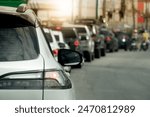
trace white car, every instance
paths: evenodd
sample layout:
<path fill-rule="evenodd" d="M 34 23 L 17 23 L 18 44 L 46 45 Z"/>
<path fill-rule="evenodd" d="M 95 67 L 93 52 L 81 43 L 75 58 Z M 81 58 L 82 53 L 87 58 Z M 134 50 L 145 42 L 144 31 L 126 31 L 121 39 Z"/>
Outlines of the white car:
<path fill-rule="evenodd" d="M 62 49 L 70 49 L 69 45 L 65 42 L 62 32 L 60 31 L 53 30 L 53 33 L 55 37 L 57 42 L 58 42 L 59 47 Z"/>
<path fill-rule="evenodd" d="M 58 61 L 58 52 L 60 48 L 57 42 L 52 30 L 47 28 L 43 28 L 45 34 L 48 40 L 53 52 L 53 54 L 56 60 Z"/>
<path fill-rule="evenodd" d="M 0 6 L 0 47 L 0 99 L 3 100 L 55 100 L 60 99 L 62 100 L 75 99 L 74 88 L 73 83 L 62 67 L 61 65 L 79 65 L 82 61 L 82 56 L 78 53 L 74 51 L 63 49 L 59 50 L 58 57 L 58 62 L 53 58 L 52 51 L 47 39 L 45 37 L 43 29 L 40 27 L 39 22 L 32 10 L 27 9 L 26 5 L 21 5 L 17 8 L 5 7 Z"/>
<path fill-rule="evenodd" d="M 61 31 L 58 31 L 54 30 L 53 29 L 52 34 L 55 38 L 61 50 L 62 49 L 70 49 L 69 45 L 64 41 L 63 35 Z M 71 71 L 71 66 L 64 66 L 65 71 L 70 73 Z"/>

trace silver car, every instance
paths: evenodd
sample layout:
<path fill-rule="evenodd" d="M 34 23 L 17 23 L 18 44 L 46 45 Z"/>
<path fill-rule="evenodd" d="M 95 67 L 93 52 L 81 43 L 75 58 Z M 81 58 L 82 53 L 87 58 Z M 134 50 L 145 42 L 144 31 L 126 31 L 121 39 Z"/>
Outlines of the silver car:
<path fill-rule="evenodd" d="M 62 25 L 65 27 L 74 27 L 77 31 L 77 32 L 80 37 L 80 45 L 82 48 L 83 54 L 86 60 L 86 61 L 91 62 L 94 58 L 94 42 L 91 36 L 91 33 L 89 29 L 86 25 L 77 25 L 67 24 Z"/>
<path fill-rule="evenodd" d="M 0 65 L 0 99 L 3 100 L 24 100 L 22 99 L 29 100 L 46 100 L 55 99 L 53 100 L 62 99 L 66 100 L 71 99 L 75 99 L 74 88 L 73 84 L 71 80 L 61 65 L 77 65 L 81 63 L 82 56 L 78 53 L 70 50 L 63 49 L 59 51 L 58 58 L 58 62 L 53 58 L 51 47 L 50 47 L 41 27 L 40 26 L 37 18 L 34 14 L 32 10 L 28 9 L 25 5 L 22 5 L 17 8 L 7 7 L 0 6 Z"/>

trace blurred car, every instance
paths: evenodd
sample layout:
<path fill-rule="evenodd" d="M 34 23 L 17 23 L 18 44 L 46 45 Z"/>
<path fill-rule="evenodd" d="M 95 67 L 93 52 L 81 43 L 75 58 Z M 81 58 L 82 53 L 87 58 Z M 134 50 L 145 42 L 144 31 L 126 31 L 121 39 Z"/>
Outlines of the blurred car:
<path fill-rule="evenodd" d="M 83 18 L 79 19 L 75 19 L 74 23 L 78 25 L 85 25 L 89 27 L 91 32 L 96 35 L 97 33 L 98 35 L 99 27 L 99 21 L 95 19 L 89 18 Z"/>
<path fill-rule="evenodd" d="M 85 58 L 86 61 L 90 62 L 95 58 L 94 53 L 94 42 L 91 36 L 91 33 L 89 29 L 86 25 L 76 25 L 68 24 L 70 25 L 66 25 L 66 27 L 72 27 L 76 29 L 78 34 L 80 37 L 80 44 L 82 48 L 83 52 L 83 54 Z"/>
<path fill-rule="evenodd" d="M 53 30 L 53 35 L 54 35 L 57 42 L 61 50 L 62 49 L 70 49 L 69 45 L 65 42 L 62 32 L 60 31 Z"/>
<path fill-rule="evenodd" d="M 72 27 L 57 26 L 56 26 L 49 27 L 53 30 L 60 31 L 62 32 L 65 43 L 67 43 L 69 46 L 71 50 L 73 50 L 77 51 L 82 54 L 83 54 L 82 48 L 80 44 L 80 40 L 78 35 L 76 29 Z"/>
<path fill-rule="evenodd" d="M 101 51 L 101 56 L 106 56 L 106 46 L 105 39 L 104 35 L 98 34 L 97 36 L 97 40 L 100 40 L 96 42 L 95 43 L 95 47 L 98 46 L 100 47 Z"/>
<path fill-rule="evenodd" d="M 78 52 L 83 55 L 83 52 L 79 36 L 75 28 L 71 27 L 57 26 L 52 26 L 50 27 L 52 30 L 61 31 L 62 32 L 65 43 L 67 43 L 68 44 L 70 49 Z M 81 68 L 84 64 L 84 58 L 81 64 L 76 66 L 77 68 Z"/>
<path fill-rule="evenodd" d="M 75 29 L 76 28 L 70 27 L 62 27 L 62 30 L 61 30 L 63 34 L 65 41 L 67 42 L 71 49 L 79 52 L 82 54 L 83 53 L 82 48 L 80 44 L 80 40 L 78 35 Z"/>
<path fill-rule="evenodd" d="M 126 52 L 129 48 L 130 44 L 130 38 L 128 34 L 124 32 L 118 31 L 120 32 L 115 32 L 116 38 L 118 39 L 119 47 L 120 49 L 124 49 Z"/>
<path fill-rule="evenodd" d="M 89 29 L 93 40 L 94 42 L 94 52 L 95 58 L 100 58 L 101 56 L 105 56 L 106 54 L 106 45 L 104 41 L 106 41 L 102 38 L 100 38 L 99 34 L 99 30 L 100 26 L 99 28 L 99 22 L 95 19 L 89 18 L 85 18 L 83 19 L 77 19 L 75 20 L 75 24 L 80 24 L 88 26 Z"/>
<path fill-rule="evenodd" d="M 100 29 L 99 35 L 100 34 L 101 34 L 105 36 L 106 49 L 110 52 L 118 51 L 119 47 L 118 45 L 118 41 L 113 32 L 108 30 L 109 29 Z"/>
<path fill-rule="evenodd" d="M 26 5 L 21 5 L 17 8 L 7 7 L 0 6 L 0 49 L 0 99 L 3 100 L 24 100 L 22 99 L 29 100 L 47 100 L 54 99 L 52 100 L 63 99 L 75 99 L 74 91 L 74 87 L 73 83 L 62 67 L 63 66 L 67 65 L 71 66 L 80 64 L 82 61 L 82 57 L 80 53 L 74 51 L 63 49 L 59 50 L 58 57 L 58 62 L 54 59 L 51 48 L 49 42 L 45 36 L 38 20 L 33 11 L 27 8 Z"/>
<path fill-rule="evenodd" d="M 53 30 L 52 33 L 53 31 L 52 35 L 53 34 L 58 44 L 60 49 L 70 49 L 69 45 L 64 41 L 63 35 L 61 31 L 59 31 Z M 70 74 L 71 70 L 71 66 L 64 66 L 65 71 L 69 72 Z"/>
<path fill-rule="evenodd" d="M 57 61 L 58 61 L 58 52 L 60 48 L 53 33 L 53 31 L 47 28 L 43 28 L 46 38 L 47 38 L 50 45 L 52 49 L 53 53 L 54 56 Z"/>
<path fill-rule="evenodd" d="M 106 54 L 106 45 L 105 40 L 103 35 L 99 34 L 99 27 L 100 26 L 94 24 L 90 25 L 93 39 L 95 44 L 94 43 L 95 47 L 95 51 L 94 49 L 95 54 L 95 58 L 100 58 L 100 56 L 105 56 Z"/>

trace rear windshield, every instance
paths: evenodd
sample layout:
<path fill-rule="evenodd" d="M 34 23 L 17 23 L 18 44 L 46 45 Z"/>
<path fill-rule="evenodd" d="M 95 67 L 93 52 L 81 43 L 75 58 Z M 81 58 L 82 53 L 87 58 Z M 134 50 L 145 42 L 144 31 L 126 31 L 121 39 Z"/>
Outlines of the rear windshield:
<path fill-rule="evenodd" d="M 47 32 L 45 32 L 45 35 L 48 40 L 48 42 L 53 42 L 51 34 Z"/>
<path fill-rule="evenodd" d="M 86 29 L 84 28 L 76 27 L 77 32 L 80 33 L 86 33 Z"/>
<path fill-rule="evenodd" d="M 62 32 L 65 39 L 69 38 L 73 38 L 73 39 L 77 38 L 76 34 L 73 29 L 74 28 L 63 28 Z"/>
<path fill-rule="evenodd" d="M 9 17 L 6 15 L 2 15 L 4 16 L 0 18 L 0 61 L 14 61 L 27 60 L 34 59 L 38 57 L 39 51 L 38 45 L 37 36 L 36 32 L 35 27 L 34 27 L 29 23 L 23 20 L 18 18 L 18 21 L 17 19 L 17 17 L 13 16 L 12 15 L 12 19 L 9 19 L 9 23 L 7 18 L 10 18 L 10 15 Z M 16 19 L 17 21 L 14 21 Z M 1 13 L 0 15 L 1 17 Z"/>
<path fill-rule="evenodd" d="M 59 43 L 60 39 L 58 35 L 54 35 L 56 39 L 56 41 L 58 41 Z"/>
<path fill-rule="evenodd" d="M 110 34 L 109 33 L 108 31 L 100 31 L 100 34 L 102 34 L 106 36 Z"/>

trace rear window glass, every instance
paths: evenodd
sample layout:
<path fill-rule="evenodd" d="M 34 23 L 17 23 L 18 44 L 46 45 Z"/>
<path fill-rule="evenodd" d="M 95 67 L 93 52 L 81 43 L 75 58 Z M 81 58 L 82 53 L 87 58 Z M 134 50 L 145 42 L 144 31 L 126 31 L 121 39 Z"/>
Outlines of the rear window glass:
<path fill-rule="evenodd" d="M 18 27 L 33 26 L 35 26 L 33 24 L 29 22 L 18 16 L 14 15 L 0 14 L 0 19 L 1 23 L 0 21 L 0 27 L 4 27 L 4 28 L 8 27 L 8 28 L 12 27 L 13 28 Z"/>
<path fill-rule="evenodd" d="M 75 33 L 73 29 L 74 28 L 64 28 L 62 31 L 63 35 L 65 39 L 69 38 L 73 38 L 73 39 L 77 38 Z"/>
<path fill-rule="evenodd" d="M 80 33 L 86 33 L 86 29 L 84 28 L 76 27 L 77 32 Z"/>
<path fill-rule="evenodd" d="M 100 31 L 100 34 L 102 34 L 106 36 L 107 35 L 109 35 L 109 32 L 105 31 Z"/>
<path fill-rule="evenodd" d="M 11 20 L 9 19 L 9 23 L 7 18 L 11 18 L 9 17 L 11 16 L 7 17 L 7 15 L 2 15 L 4 16 L 0 18 L 0 61 L 13 61 L 28 60 L 37 58 L 39 53 L 38 43 L 37 36 L 36 32 L 35 27 L 34 27 L 29 23 L 23 20 L 18 18 L 18 20 L 16 17 L 12 16 L 13 17 Z M 16 21 L 13 20 L 16 19 Z"/>
<path fill-rule="evenodd" d="M 54 35 L 56 39 L 56 41 L 60 41 L 59 36 L 58 35 Z"/>
<path fill-rule="evenodd" d="M 45 32 L 45 35 L 48 40 L 48 42 L 53 42 L 52 37 L 50 33 Z"/>

